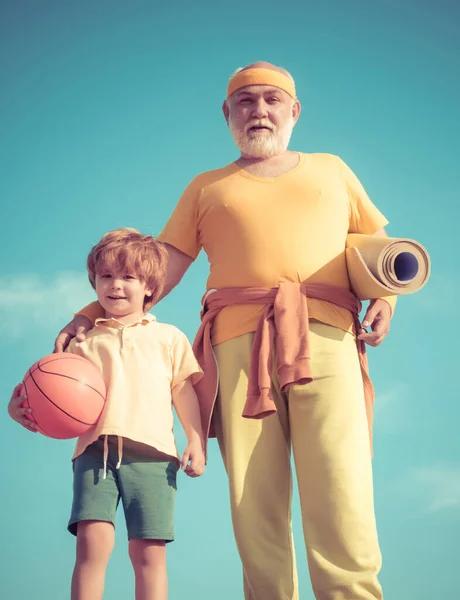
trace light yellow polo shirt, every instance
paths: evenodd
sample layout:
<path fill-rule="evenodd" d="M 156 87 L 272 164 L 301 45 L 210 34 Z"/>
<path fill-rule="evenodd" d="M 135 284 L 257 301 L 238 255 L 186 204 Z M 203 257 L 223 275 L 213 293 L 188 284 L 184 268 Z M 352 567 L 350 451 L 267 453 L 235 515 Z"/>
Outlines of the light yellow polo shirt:
<path fill-rule="evenodd" d="M 89 331 L 85 341 L 77 342 L 74 337 L 67 350 L 88 359 L 101 370 L 108 389 L 107 400 L 102 414 L 96 425 L 78 439 L 73 458 L 78 456 L 101 435 L 115 435 L 148 445 L 163 453 L 178 458 L 173 428 L 172 388 L 189 378 L 194 385 L 202 376 L 202 372 L 196 360 L 189 342 L 184 334 L 174 326 L 157 322 L 153 315 L 147 313 L 142 319 L 126 326 L 115 319 L 97 319 L 94 328 Z"/>

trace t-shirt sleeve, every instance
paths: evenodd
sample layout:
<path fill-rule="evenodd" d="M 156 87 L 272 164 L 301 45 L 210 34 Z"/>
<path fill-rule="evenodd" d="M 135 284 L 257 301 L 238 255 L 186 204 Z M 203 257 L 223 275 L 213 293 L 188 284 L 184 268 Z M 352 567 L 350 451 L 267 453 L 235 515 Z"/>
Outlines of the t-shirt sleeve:
<path fill-rule="evenodd" d="M 203 372 L 198 363 L 194 354 L 191 346 L 185 334 L 177 330 L 173 341 L 171 350 L 172 366 L 172 379 L 171 388 L 173 388 L 190 377 L 193 385 L 197 383 L 203 376 Z"/>
<path fill-rule="evenodd" d="M 87 317 L 91 322 L 93 326 L 96 320 L 96 319 L 105 317 L 105 312 L 103 308 L 99 302 L 93 302 L 83 308 L 73 316 L 81 316 L 79 315 Z"/>
<path fill-rule="evenodd" d="M 388 221 L 384 215 L 377 209 L 368 196 L 364 188 L 357 177 L 349 167 L 341 160 L 344 176 L 349 198 L 350 214 L 349 233 L 356 233 L 372 235 L 387 225 Z M 390 305 L 391 315 L 393 315 L 396 303 L 396 296 L 391 296 L 387 297 L 381 297 Z"/>
<path fill-rule="evenodd" d="M 387 225 L 388 221 L 385 217 L 376 207 L 371 201 L 364 188 L 357 177 L 349 167 L 342 161 L 342 170 L 349 198 L 350 217 L 349 228 L 349 233 L 355 233 L 372 235 Z"/>
<path fill-rule="evenodd" d="M 182 195 L 172 214 L 161 233 L 156 237 L 159 241 L 169 244 L 191 257 L 193 260 L 197 257 L 201 249 L 201 244 L 199 240 L 198 225 L 198 201 L 202 190 L 196 180 L 193 180 L 186 189 Z"/>

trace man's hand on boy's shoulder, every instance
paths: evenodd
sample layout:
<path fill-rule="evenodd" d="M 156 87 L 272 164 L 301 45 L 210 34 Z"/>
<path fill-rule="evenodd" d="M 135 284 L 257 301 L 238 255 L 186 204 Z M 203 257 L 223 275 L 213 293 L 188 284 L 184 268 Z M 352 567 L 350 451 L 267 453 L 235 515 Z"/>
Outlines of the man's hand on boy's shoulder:
<path fill-rule="evenodd" d="M 82 315 L 78 315 L 62 329 L 55 340 L 54 349 L 54 353 L 64 352 L 72 339 L 76 337 L 77 341 L 81 342 L 85 340 L 88 332 L 92 327 L 91 321 L 86 317 Z"/>
<path fill-rule="evenodd" d="M 204 472 L 205 466 L 205 456 L 204 454 L 201 440 L 198 438 L 189 442 L 182 456 L 181 467 L 188 476 L 193 478 L 201 476 Z"/>

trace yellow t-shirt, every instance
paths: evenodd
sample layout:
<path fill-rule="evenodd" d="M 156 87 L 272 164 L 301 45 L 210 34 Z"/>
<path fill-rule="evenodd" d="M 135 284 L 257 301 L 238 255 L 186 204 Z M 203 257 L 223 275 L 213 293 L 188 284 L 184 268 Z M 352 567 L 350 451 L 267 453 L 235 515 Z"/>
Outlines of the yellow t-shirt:
<path fill-rule="evenodd" d="M 89 331 L 85 341 L 77 342 L 74 337 L 69 345 L 68 351 L 87 358 L 101 370 L 108 389 L 107 400 L 102 414 L 96 425 L 78 439 L 73 458 L 79 456 L 88 446 L 102 435 L 114 435 L 147 445 L 163 453 L 178 458 L 173 430 L 172 389 L 178 384 L 190 377 L 194 385 L 203 375 L 185 335 L 174 326 L 157 322 L 151 314 L 146 314 L 141 320 L 129 325 L 124 325 L 115 319 L 97 319 L 95 327 Z"/>
<path fill-rule="evenodd" d="M 389 222 L 372 203 L 356 176 L 339 157 L 327 154 L 299 154 L 299 164 L 292 170 L 277 177 L 261 177 L 250 174 L 233 163 L 223 168 L 203 173 L 191 182 L 180 199 L 172 215 L 158 239 L 175 247 L 194 259 L 203 247 L 211 267 L 206 289 L 228 287 L 276 287 L 282 282 L 323 283 L 350 288 L 345 258 L 345 244 L 348 233 L 374 234 Z M 213 343 L 220 343 L 256 329 L 263 306 L 228 306 L 220 312 L 213 328 Z M 352 317 L 347 310 L 319 300 L 308 299 L 309 316 L 349 332 L 353 327 Z"/>

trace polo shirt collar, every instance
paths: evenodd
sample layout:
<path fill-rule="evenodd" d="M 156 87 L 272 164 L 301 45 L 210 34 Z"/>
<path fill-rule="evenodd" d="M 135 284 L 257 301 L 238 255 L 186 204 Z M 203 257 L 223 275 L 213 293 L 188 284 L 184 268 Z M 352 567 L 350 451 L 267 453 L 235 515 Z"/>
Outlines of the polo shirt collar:
<path fill-rule="evenodd" d="M 127 327 L 133 327 L 137 325 L 146 325 L 152 322 L 156 322 L 156 317 L 150 313 L 145 313 L 143 317 L 134 322 L 127 324 L 125 324 L 114 318 L 97 318 L 95 321 L 95 326 L 103 325 L 120 329 Z"/>

